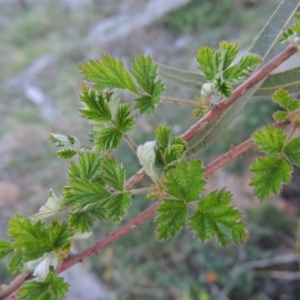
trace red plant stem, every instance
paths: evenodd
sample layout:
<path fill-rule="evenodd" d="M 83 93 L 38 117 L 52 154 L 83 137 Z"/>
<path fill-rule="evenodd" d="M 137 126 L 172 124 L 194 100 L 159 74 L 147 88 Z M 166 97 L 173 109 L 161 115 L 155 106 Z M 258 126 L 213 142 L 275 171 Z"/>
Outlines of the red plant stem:
<path fill-rule="evenodd" d="M 0 292 L 0 300 L 7 298 L 10 295 L 16 290 L 19 289 L 24 282 L 26 280 L 31 276 L 32 272 L 31 270 L 27 270 L 26 272 L 19 275 L 7 286 Z M 16 297 L 15 299 L 17 299 Z"/>

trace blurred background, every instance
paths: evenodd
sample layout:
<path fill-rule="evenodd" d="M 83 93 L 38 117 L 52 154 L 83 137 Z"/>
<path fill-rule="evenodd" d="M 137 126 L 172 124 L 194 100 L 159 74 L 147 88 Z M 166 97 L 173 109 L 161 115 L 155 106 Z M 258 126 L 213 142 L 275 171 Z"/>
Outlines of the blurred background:
<path fill-rule="evenodd" d="M 17 212 L 30 216 L 47 200 L 50 187 L 60 196 L 62 186 L 66 184 L 68 161 L 59 160 L 55 154 L 55 148 L 47 140 L 48 133 L 73 134 L 83 143 L 88 143 L 87 133 L 90 127 L 78 115 L 78 98 L 82 77 L 76 64 L 98 58 L 103 54 L 112 54 L 123 59 L 128 66 L 135 56 L 141 53 L 151 54 L 155 61 L 172 67 L 196 70 L 195 55 L 200 45 L 218 47 L 219 41 L 239 42 L 242 49 L 249 47 L 280 1 L 235 0 L 103 0 L 0 0 L 0 121 L 0 236 L 6 239 L 6 225 L 9 218 Z M 244 244 L 223 249 L 214 241 L 203 244 L 185 231 L 172 241 L 158 243 L 154 236 L 154 223 L 150 221 L 130 233 L 85 262 L 70 269 L 63 274 L 71 284 L 68 300 L 150 299 L 203 300 L 222 299 L 274 299 L 287 300 L 300 299 L 300 276 L 296 251 L 296 230 L 299 213 L 299 171 L 294 174 L 292 184 L 284 187 L 280 197 L 272 197 L 263 204 L 259 204 L 248 185 L 251 175 L 247 170 L 257 153 L 253 150 L 216 173 L 210 180 L 207 190 L 226 186 L 234 195 L 235 203 L 243 212 L 243 219 L 248 222 L 249 240 Z M 249 102 L 242 117 L 235 121 L 222 139 L 198 155 L 207 162 L 247 138 L 255 129 L 271 122 L 271 116 L 276 107 L 268 100 L 257 100 Z M 170 104 L 159 105 L 157 116 L 140 116 L 132 136 L 138 145 L 153 138 L 153 131 L 157 124 L 172 125 L 175 134 L 180 134 L 194 122 L 191 109 Z M 76 252 L 85 248 L 120 226 L 108 224 L 95 224 L 93 237 L 83 243 L 76 244 Z M 117 154 L 127 168 L 127 179 L 140 168 L 137 160 L 124 144 Z M 135 197 L 124 222 L 150 205 L 148 200 Z M 183 88 L 176 87 L 167 83 L 166 95 L 194 99 L 196 95 Z M 4 260 L 0 265 L 0 283 L 8 283 L 12 278 L 6 269 Z"/>

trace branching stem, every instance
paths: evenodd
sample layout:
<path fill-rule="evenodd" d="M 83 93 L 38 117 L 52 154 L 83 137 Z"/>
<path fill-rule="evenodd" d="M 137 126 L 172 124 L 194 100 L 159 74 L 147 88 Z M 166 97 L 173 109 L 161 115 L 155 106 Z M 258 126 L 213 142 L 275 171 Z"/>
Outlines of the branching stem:
<path fill-rule="evenodd" d="M 132 195 L 143 194 L 148 193 L 155 192 L 155 188 L 151 187 L 147 188 L 143 188 L 130 190 L 130 192 Z"/>
<path fill-rule="evenodd" d="M 184 104 L 189 106 L 200 107 L 201 107 L 200 103 L 197 101 L 182 99 L 178 98 L 166 97 L 162 97 L 161 100 L 163 101 L 172 103 L 177 104 Z"/>
<path fill-rule="evenodd" d="M 137 147 L 133 140 L 125 133 L 123 131 L 123 136 L 124 138 L 127 142 L 131 149 L 135 152 L 137 151 Z"/>

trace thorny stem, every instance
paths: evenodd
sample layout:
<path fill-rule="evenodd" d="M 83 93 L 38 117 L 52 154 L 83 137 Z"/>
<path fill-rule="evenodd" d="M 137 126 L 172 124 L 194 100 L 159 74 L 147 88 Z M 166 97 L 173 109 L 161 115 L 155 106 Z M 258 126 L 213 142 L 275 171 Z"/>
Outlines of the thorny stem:
<path fill-rule="evenodd" d="M 230 99 L 224 98 L 219 104 L 217 108 L 209 112 L 196 123 L 187 130 L 182 136 L 185 141 L 189 141 L 196 135 L 210 122 L 220 114 L 224 110 L 232 104 L 249 89 L 272 72 L 277 67 L 284 61 L 297 52 L 297 48 L 293 46 L 290 46 L 279 54 L 262 68 L 256 72 L 235 90 L 231 98 Z M 100 250 L 112 243 L 130 231 L 137 226 L 141 225 L 148 219 L 154 217 L 158 205 L 160 201 L 158 201 L 152 205 L 115 231 L 85 250 L 73 256 L 70 256 L 59 265 L 56 271 L 57 275 L 62 272 L 88 257 L 94 254 L 98 254 Z M 204 177 L 206 178 L 219 168 L 243 153 L 249 150 L 254 144 L 251 138 L 236 147 L 232 147 L 229 151 L 207 166 L 205 169 Z M 2 300 L 20 287 L 33 272 L 27 271 L 27 272 L 16 277 L 0 294 L 0 300 Z M 142 180 L 146 175 L 145 170 L 142 168 L 129 179 L 126 183 L 126 190 L 130 189 Z"/>
<path fill-rule="evenodd" d="M 172 103 L 177 104 L 183 104 L 196 107 L 200 107 L 201 106 L 199 102 L 197 101 L 182 99 L 178 98 L 166 97 L 162 97 L 161 100 L 163 101 Z"/>

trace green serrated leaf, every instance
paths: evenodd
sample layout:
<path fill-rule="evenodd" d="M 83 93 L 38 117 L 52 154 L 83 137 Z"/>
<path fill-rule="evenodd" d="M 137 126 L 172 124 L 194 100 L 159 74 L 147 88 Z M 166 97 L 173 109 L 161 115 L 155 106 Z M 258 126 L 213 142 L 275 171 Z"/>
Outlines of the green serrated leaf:
<path fill-rule="evenodd" d="M 198 69 L 202 72 L 203 72 L 206 79 L 207 80 L 214 80 L 219 71 L 219 67 L 221 62 L 221 53 L 215 50 L 208 47 L 200 47 L 196 56 L 196 59 L 198 63 Z"/>
<path fill-rule="evenodd" d="M 166 149 L 165 154 L 165 160 L 167 164 L 169 164 L 178 160 L 182 158 L 183 158 L 185 149 L 184 146 L 180 145 L 172 145 L 172 146 Z"/>
<path fill-rule="evenodd" d="M 8 242 L 0 238 L 0 260 L 10 253 L 13 252 L 13 249 L 10 242 Z"/>
<path fill-rule="evenodd" d="M 285 109 L 289 109 L 290 103 L 291 103 L 291 99 L 289 94 L 286 90 L 280 89 L 279 88 L 272 96 L 272 100 L 283 108 Z"/>
<path fill-rule="evenodd" d="M 197 118 L 204 114 L 206 110 L 205 108 L 197 108 L 193 110 L 193 115 L 196 119 Z"/>
<path fill-rule="evenodd" d="M 91 228 L 93 226 L 95 217 L 91 212 L 82 211 L 78 211 L 71 214 L 70 213 L 69 219 L 68 221 L 71 227 L 77 229 L 75 230 L 80 230 L 80 232 L 88 232 Z M 103 221 L 105 220 L 105 212 L 103 209 L 102 219 L 99 220 Z"/>
<path fill-rule="evenodd" d="M 164 168 L 166 166 L 164 158 L 162 153 L 163 151 L 163 149 L 157 148 L 155 148 L 155 159 L 154 163 L 155 167 L 160 168 Z"/>
<path fill-rule="evenodd" d="M 65 282 L 63 278 L 59 277 L 55 273 L 50 273 L 43 281 L 39 281 L 35 280 L 27 281 L 20 289 L 18 293 L 19 300 L 30 300 L 34 299 L 39 300 L 47 300 L 60 299 L 64 297 L 68 290 L 69 284 Z"/>
<path fill-rule="evenodd" d="M 98 148 L 98 149 L 102 151 L 111 150 L 118 148 L 121 143 L 122 139 L 122 133 L 118 128 L 112 127 L 108 127 L 110 128 L 105 128 L 99 132 L 98 132 L 96 137 L 95 144 Z"/>
<path fill-rule="evenodd" d="M 144 91 L 151 95 L 152 95 L 153 91 L 153 87 L 156 79 L 158 75 L 158 68 L 157 64 L 154 63 L 150 55 L 144 55 L 142 54 L 137 57 L 135 61 L 132 65 L 132 73 L 135 78 Z"/>
<path fill-rule="evenodd" d="M 172 145 L 182 145 L 186 151 L 187 148 L 187 144 L 186 141 L 183 140 L 182 137 L 178 136 L 174 137 L 173 138 L 171 144 Z"/>
<path fill-rule="evenodd" d="M 81 209 L 85 207 L 86 205 L 91 204 L 96 202 L 99 203 L 103 203 L 106 199 L 110 197 L 110 192 L 106 190 L 103 186 L 97 183 L 92 183 L 84 178 L 82 179 L 73 179 L 69 181 L 71 186 L 63 187 L 64 197 L 64 203 L 66 206 L 70 206 Z"/>
<path fill-rule="evenodd" d="M 276 112 L 272 115 L 272 116 L 275 121 L 281 122 L 285 121 L 288 116 L 288 112 L 286 111 L 278 111 Z"/>
<path fill-rule="evenodd" d="M 253 139 L 253 140 L 260 150 L 265 152 L 270 155 L 282 153 L 281 152 L 283 149 L 285 141 L 285 135 L 282 129 L 269 125 L 269 126 L 265 127 L 265 129 L 259 130 L 258 130 L 252 135 Z"/>
<path fill-rule="evenodd" d="M 106 93 L 101 92 L 97 91 L 94 89 L 90 89 L 85 85 L 83 85 L 82 88 L 80 95 L 80 101 L 84 103 L 86 107 L 79 109 L 79 110 L 82 117 L 93 121 L 107 122 L 111 120 L 112 116 L 108 101 L 108 94 Z"/>
<path fill-rule="evenodd" d="M 57 157 L 61 159 L 69 159 L 76 155 L 77 153 L 77 151 L 69 149 L 62 149 L 64 150 L 60 150 L 56 152 Z"/>
<path fill-rule="evenodd" d="M 126 192 L 124 193 L 118 194 L 113 196 L 108 200 L 107 205 L 107 216 L 106 214 L 107 219 L 112 221 L 113 222 L 120 222 L 126 213 L 127 208 L 130 206 L 131 202 L 131 196 L 130 192 Z"/>
<path fill-rule="evenodd" d="M 85 76 L 86 80 L 96 84 L 96 86 L 102 90 L 107 88 L 112 89 L 126 89 L 135 93 L 138 93 L 138 89 L 131 76 L 127 69 L 126 69 L 122 60 L 120 59 L 116 59 L 110 55 L 103 55 L 100 60 L 90 60 L 89 64 L 80 64 L 79 67 L 81 71 Z"/>
<path fill-rule="evenodd" d="M 22 270 L 24 265 L 22 261 L 22 252 L 20 251 L 15 251 L 15 252 L 11 257 L 9 261 L 7 266 L 9 271 L 14 274 L 15 273 L 20 270 Z"/>
<path fill-rule="evenodd" d="M 221 78 L 220 78 L 216 80 L 215 84 L 215 88 L 218 93 L 223 96 L 230 98 L 232 94 L 232 86 L 228 83 L 226 82 L 221 80 Z"/>
<path fill-rule="evenodd" d="M 291 178 L 292 167 L 288 163 L 282 159 L 275 157 L 265 157 L 267 158 L 258 157 L 257 161 L 251 165 L 250 170 L 252 172 L 255 174 L 250 183 L 250 185 L 254 187 L 254 194 L 262 201 L 264 200 L 272 193 L 276 195 L 280 192 L 281 185 L 289 183 Z"/>
<path fill-rule="evenodd" d="M 290 108 L 289 106 L 290 111 L 292 111 L 292 112 L 299 108 L 300 108 L 300 100 L 298 99 L 293 99 L 290 104 Z"/>
<path fill-rule="evenodd" d="M 161 100 L 160 101 L 161 96 L 165 90 L 164 84 L 159 80 L 154 84 L 151 96 L 143 96 L 139 98 L 135 99 L 136 103 L 136 108 L 139 109 L 141 114 L 144 113 L 151 115 L 150 114 L 154 113 L 157 107 Z"/>
<path fill-rule="evenodd" d="M 199 195 L 203 190 L 205 183 L 203 177 L 204 171 L 201 160 L 192 160 L 188 162 L 182 161 L 177 164 L 175 169 L 169 171 L 166 175 L 164 185 L 166 186 L 168 194 L 174 196 L 175 198 L 183 200 L 189 202 L 197 200 L 199 197 Z"/>
<path fill-rule="evenodd" d="M 223 189 L 219 191 L 214 191 L 208 195 L 201 201 L 199 202 L 198 209 L 190 219 L 189 226 L 191 230 L 195 231 L 196 236 L 203 241 L 206 241 L 214 236 L 215 236 L 217 240 L 223 247 L 228 245 L 231 242 L 239 242 L 244 241 L 247 236 L 247 232 L 244 225 L 240 220 L 241 216 L 240 212 L 231 206 L 232 195 Z"/>
<path fill-rule="evenodd" d="M 157 209 L 158 215 L 155 219 L 155 222 L 157 225 L 156 231 L 157 239 L 161 241 L 164 241 L 170 238 L 174 238 L 181 230 L 185 225 L 188 211 L 185 202 L 181 200 L 173 200 L 165 199 L 164 202 L 159 205 Z"/>
<path fill-rule="evenodd" d="M 123 132 L 127 132 L 133 129 L 133 128 L 135 124 L 135 120 L 132 115 L 132 105 L 130 104 L 123 104 L 118 107 L 116 113 L 115 124 L 118 129 Z"/>
<path fill-rule="evenodd" d="M 117 161 L 114 158 L 104 157 L 101 162 L 102 172 L 102 177 L 108 184 L 114 188 L 119 191 L 124 191 L 125 177 L 125 169 L 123 168 L 122 163 Z"/>
<path fill-rule="evenodd" d="M 238 43 L 229 43 L 225 41 L 222 41 L 220 44 L 220 49 L 222 49 L 222 54 L 223 68 L 221 69 L 225 70 L 230 66 L 236 57 L 239 50 L 239 48 Z"/>
<path fill-rule="evenodd" d="M 296 137 L 287 144 L 284 149 L 284 154 L 287 156 L 288 160 L 291 164 L 300 165 L 300 137 Z"/>
<path fill-rule="evenodd" d="M 52 221 L 48 227 L 43 223 L 40 222 L 40 221 L 35 224 L 31 223 L 29 219 L 25 218 L 19 214 L 10 219 L 9 224 L 8 236 L 14 240 L 11 247 L 14 247 L 18 253 L 22 253 L 22 258 L 23 262 L 27 262 L 38 258 L 44 255 L 44 253 L 55 251 L 67 251 L 70 249 L 71 245 L 68 239 L 71 235 L 66 222 L 60 223 L 56 220 Z"/>
<path fill-rule="evenodd" d="M 237 64 L 227 69 L 223 74 L 223 80 L 224 80 L 228 83 L 232 84 L 240 82 L 243 79 L 250 74 L 250 72 L 254 70 L 257 65 L 261 62 L 261 58 L 257 55 L 253 54 L 245 54 Z"/>
<path fill-rule="evenodd" d="M 168 147 L 170 142 L 171 142 L 172 128 L 169 126 L 164 126 L 160 125 L 155 129 L 155 133 L 156 139 L 160 144 L 163 148 L 167 148 Z"/>
<path fill-rule="evenodd" d="M 98 181 L 101 175 L 101 170 L 100 165 L 101 161 L 98 153 L 87 152 L 80 155 L 77 163 L 71 162 L 69 166 L 69 178 L 70 180 L 77 179 L 85 179 L 91 182 Z"/>

